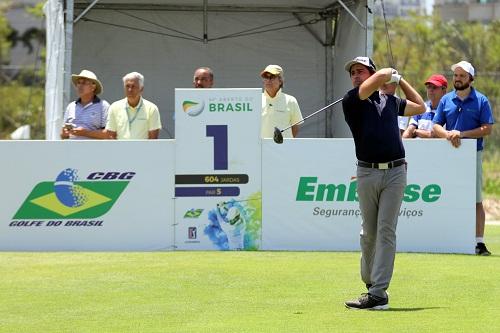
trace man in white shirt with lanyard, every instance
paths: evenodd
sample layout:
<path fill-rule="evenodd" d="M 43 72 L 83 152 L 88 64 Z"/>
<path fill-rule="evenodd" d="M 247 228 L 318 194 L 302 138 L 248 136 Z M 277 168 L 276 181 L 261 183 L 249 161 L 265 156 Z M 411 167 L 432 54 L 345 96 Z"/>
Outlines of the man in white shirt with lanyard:
<path fill-rule="evenodd" d="M 106 129 L 108 134 L 111 139 L 133 139 L 137 140 L 144 139 L 158 139 L 159 133 L 161 126 L 160 116 L 158 108 L 155 104 L 143 98 L 142 95 L 144 87 L 144 76 L 136 71 L 123 76 L 124 89 L 126 98 L 120 100 L 115 102 L 109 107 L 108 118 Z"/>

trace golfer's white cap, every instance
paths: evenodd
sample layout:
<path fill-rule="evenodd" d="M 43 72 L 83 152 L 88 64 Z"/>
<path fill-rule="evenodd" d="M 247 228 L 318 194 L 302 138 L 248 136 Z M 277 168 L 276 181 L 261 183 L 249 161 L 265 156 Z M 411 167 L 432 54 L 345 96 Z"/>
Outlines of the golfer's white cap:
<path fill-rule="evenodd" d="M 360 56 L 353 59 L 345 64 L 345 71 L 350 72 L 351 67 L 355 64 L 359 64 L 363 65 L 368 68 L 372 73 L 376 71 L 376 67 L 372 59 L 368 57 L 362 56 Z"/>
<path fill-rule="evenodd" d="M 460 67 L 461 68 L 472 76 L 474 77 L 475 75 L 475 70 L 471 63 L 470 63 L 466 61 L 461 61 L 451 66 L 451 70 L 453 71 L 458 67 Z"/>

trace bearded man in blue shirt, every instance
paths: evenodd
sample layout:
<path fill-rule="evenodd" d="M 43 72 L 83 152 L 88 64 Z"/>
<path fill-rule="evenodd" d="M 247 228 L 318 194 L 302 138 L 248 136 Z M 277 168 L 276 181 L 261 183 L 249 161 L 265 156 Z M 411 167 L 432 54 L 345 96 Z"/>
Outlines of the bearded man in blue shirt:
<path fill-rule="evenodd" d="M 475 254 L 486 256 L 491 254 L 484 243 L 485 213 L 482 201 L 482 152 L 484 147 L 483 138 L 491 133 L 494 121 L 490 104 L 487 97 L 482 94 L 472 87 L 475 76 L 475 69 L 468 61 L 462 61 L 451 66 L 454 73 L 453 78 L 453 82 L 455 90 L 443 96 L 441 100 L 433 120 L 433 129 L 436 136 L 442 138 L 446 138 L 454 147 L 459 148 L 462 138 L 477 139 L 476 178 L 476 243 Z"/>

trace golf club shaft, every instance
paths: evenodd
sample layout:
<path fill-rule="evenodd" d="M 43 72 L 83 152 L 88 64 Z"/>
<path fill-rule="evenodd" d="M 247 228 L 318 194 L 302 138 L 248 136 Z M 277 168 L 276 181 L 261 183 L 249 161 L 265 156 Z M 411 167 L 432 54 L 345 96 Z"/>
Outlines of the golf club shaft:
<path fill-rule="evenodd" d="M 344 99 L 342 98 L 339 99 L 327 105 L 311 114 L 305 117 L 301 120 L 279 131 L 283 132 L 300 123 L 304 121 L 318 113 L 323 111 L 340 102 Z"/>
<path fill-rule="evenodd" d="M 259 200 L 262 198 L 258 197 L 260 198 L 247 199 L 239 200 L 228 201 L 224 201 L 225 205 L 226 204 L 230 202 L 245 202 L 250 201 Z"/>

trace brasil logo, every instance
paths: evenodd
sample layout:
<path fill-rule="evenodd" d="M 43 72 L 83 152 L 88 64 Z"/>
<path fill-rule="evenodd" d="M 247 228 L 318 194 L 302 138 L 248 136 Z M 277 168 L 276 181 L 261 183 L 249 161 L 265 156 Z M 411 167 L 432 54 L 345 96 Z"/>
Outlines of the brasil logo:
<path fill-rule="evenodd" d="M 12 219 L 67 219 L 72 218 L 89 219 L 98 217 L 103 215 L 109 211 L 125 189 L 136 172 L 94 172 L 88 175 L 85 180 L 79 180 L 78 174 L 76 169 L 67 168 L 59 173 L 54 181 L 45 181 L 37 184 L 30 193 Z"/>
<path fill-rule="evenodd" d="M 203 112 L 204 108 L 204 100 L 199 103 L 193 101 L 185 100 L 182 105 L 184 112 L 188 114 L 190 116 L 197 116 Z"/>

